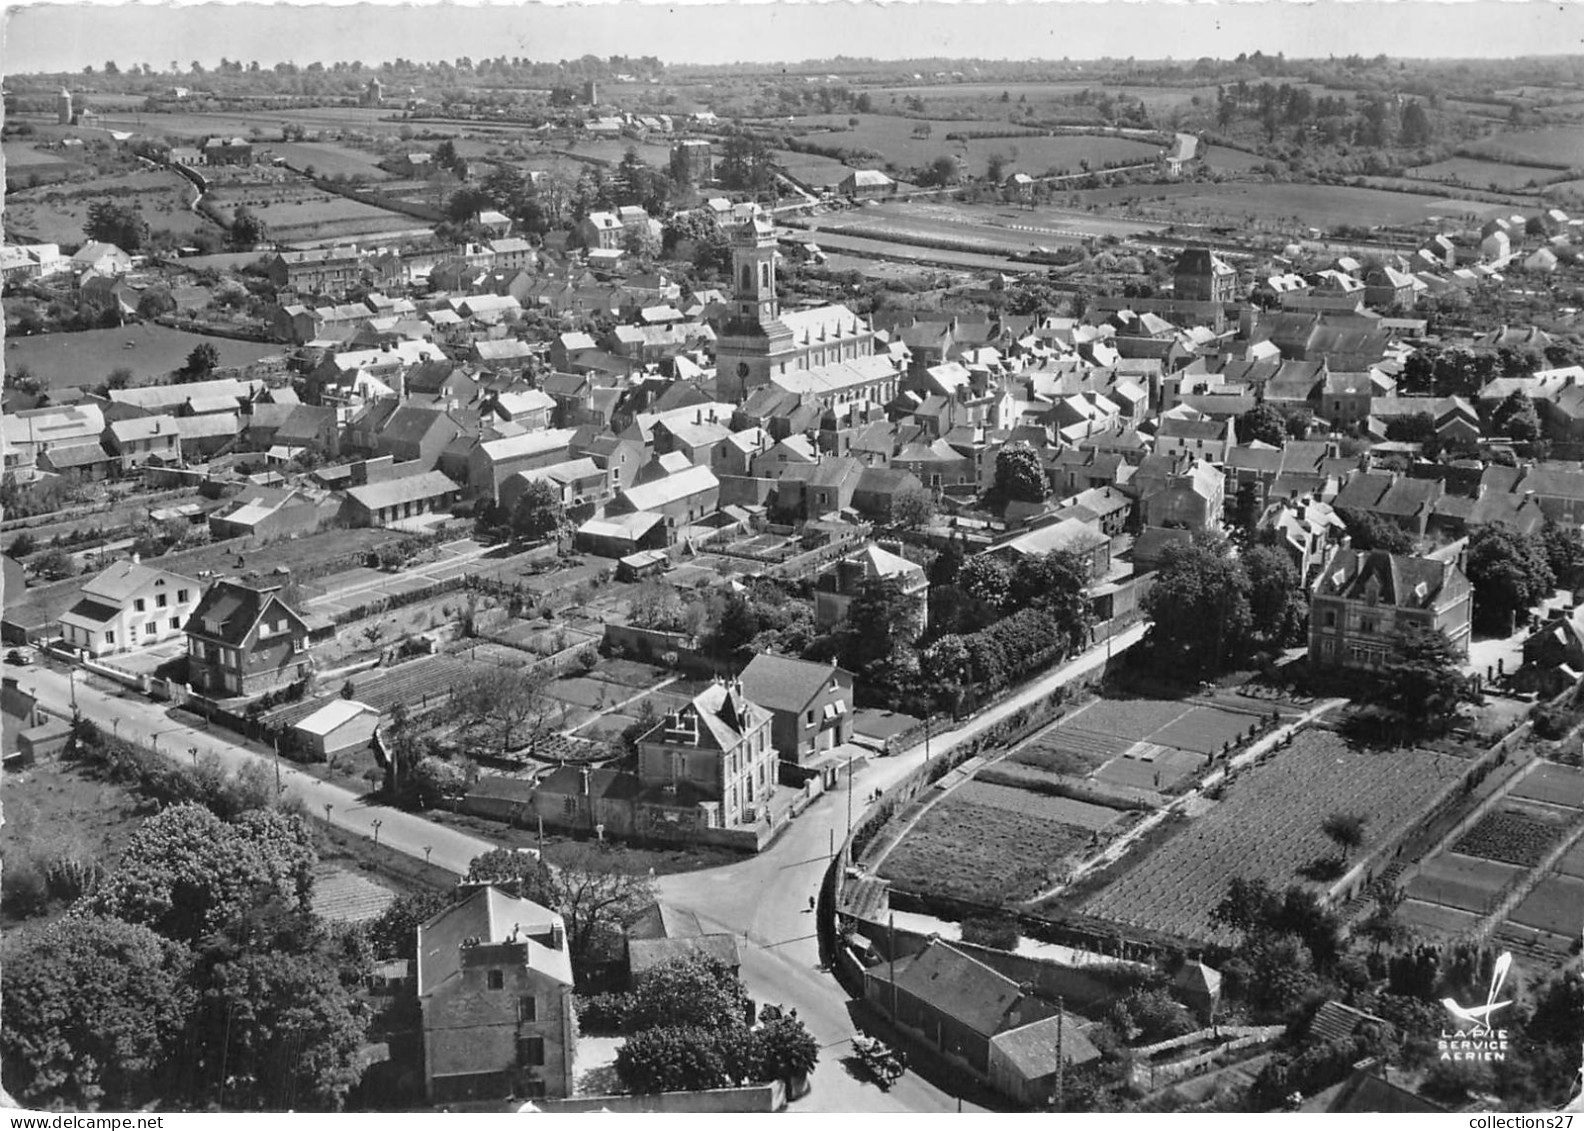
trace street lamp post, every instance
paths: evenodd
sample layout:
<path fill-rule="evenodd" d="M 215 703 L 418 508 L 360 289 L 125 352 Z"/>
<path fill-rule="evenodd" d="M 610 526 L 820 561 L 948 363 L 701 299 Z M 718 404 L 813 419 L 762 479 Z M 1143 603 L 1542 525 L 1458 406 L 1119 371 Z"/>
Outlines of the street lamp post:
<path fill-rule="evenodd" d="M 382 824 L 382 820 L 376 818 L 370 822 L 373 833 L 373 844 L 377 848 L 379 840 L 379 830 Z"/>
<path fill-rule="evenodd" d="M 330 823 L 332 808 L 333 810 L 333 803 L 326 802 L 323 806 L 325 813 L 325 819 L 328 825 Z"/>
<path fill-rule="evenodd" d="M 423 850 L 425 853 L 426 866 L 430 861 L 430 856 L 432 852 L 432 846 L 423 846 Z"/>

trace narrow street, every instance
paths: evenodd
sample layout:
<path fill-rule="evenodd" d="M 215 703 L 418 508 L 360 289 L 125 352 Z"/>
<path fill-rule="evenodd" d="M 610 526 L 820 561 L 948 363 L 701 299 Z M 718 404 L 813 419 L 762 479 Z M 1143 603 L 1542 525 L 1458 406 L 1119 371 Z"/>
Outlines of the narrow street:
<path fill-rule="evenodd" d="M 814 915 L 808 910 L 836 846 L 867 809 L 875 789 L 887 790 L 925 761 L 925 742 L 900 753 L 870 762 L 796 818 L 779 840 L 763 853 L 719 868 L 660 877 L 659 888 L 665 901 L 694 912 L 707 927 L 740 936 L 744 979 L 756 1000 L 794 1007 L 822 1047 L 821 1064 L 812 1093 L 791 1105 L 795 1112 L 945 1112 L 958 1110 L 958 1100 L 909 1072 L 886 1092 L 844 1063 L 854 1031 L 846 994 L 832 975 L 820 969 Z M 284 793 L 300 797 L 313 817 L 328 817 L 330 825 L 463 875 L 473 858 L 499 845 L 435 824 L 418 815 L 372 803 L 349 789 L 320 781 L 281 759 L 278 770 Z M 272 761 L 269 756 L 235 744 L 221 732 L 187 726 L 168 717 L 164 706 L 127 693 L 111 693 L 91 684 L 80 672 L 75 681 L 76 704 L 84 716 L 107 730 L 146 743 L 176 759 L 212 752 L 228 770 L 237 770 L 252 760 Z M 1091 672 L 1141 640 L 1146 627 L 1140 623 L 1084 653 L 959 726 L 931 735 L 928 752 L 937 757 L 976 737 L 1057 688 Z M 70 716 L 73 688 L 67 673 L 37 665 L 20 679 L 48 710 Z"/>

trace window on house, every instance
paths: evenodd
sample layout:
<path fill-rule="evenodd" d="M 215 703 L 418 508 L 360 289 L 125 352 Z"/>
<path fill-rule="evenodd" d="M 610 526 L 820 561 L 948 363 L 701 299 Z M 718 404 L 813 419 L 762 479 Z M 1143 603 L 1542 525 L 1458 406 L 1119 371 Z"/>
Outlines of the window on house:
<path fill-rule="evenodd" d="M 107 644 L 115 644 L 115 633 L 112 631 L 106 631 L 104 634 L 104 642 Z"/>
<path fill-rule="evenodd" d="M 146 602 L 144 598 L 136 598 L 134 601 L 134 609 L 138 612 L 144 612 L 146 607 Z"/>
<path fill-rule="evenodd" d="M 517 1045 L 519 1065 L 525 1067 L 543 1066 L 545 1062 L 545 1055 L 544 1038 L 536 1036 L 519 1038 Z"/>
<path fill-rule="evenodd" d="M 806 725 L 813 725 L 815 721 L 815 711 L 811 709 L 806 712 Z"/>
<path fill-rule="evenodd" d="M 168 594 L 164 592 L 161 592 L 156 595 L 156 607 L 163 608 L 167 607 L 168 601 Z"/>
<path fill-rule="evenodd" d="M 487 987 L 491 990 L 501 990 L 504 986 L 504 976 L 503 971 L 496 969 L 487 970 Z"/>
<path fill-rule="evenodd" d="M 180 627 L 180 620 L 176 617 L 169 618 L 169 626 L 172 631 L 177 631 Z"/>
<path fill-rule="evenodd" d="M 531 995 L 522 995 L 518 1001 L 518 1022 L 532 1022 L 537 1020 L 536 998 Z"/>
<path fill-rule="evenodd" d="M 1327 610 L 1324 614 L 1324 627 L 1335 627 L 1336 623 L 1336 614 L 1334 610 Z"/>
<path fill-rule="evenodd" d="M 147 636 L 154 636 L 157 632 L 157 622 L 151 620 L 144 625 L 144 634 Z"/>

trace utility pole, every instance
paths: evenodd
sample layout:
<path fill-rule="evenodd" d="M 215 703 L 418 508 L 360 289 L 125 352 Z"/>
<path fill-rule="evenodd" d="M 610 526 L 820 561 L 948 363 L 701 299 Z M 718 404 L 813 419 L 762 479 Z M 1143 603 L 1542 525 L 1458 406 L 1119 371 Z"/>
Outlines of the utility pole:
<path fill-rule="evenodd" d="M 891 1018 L 894 1024 L 897 1016 L 897 989 L 895 979 L 895 953 L 894 912 L 888 915 L 888 949 L 889 977 L 891 988 Z"/>
<path fill-rule="evenodd" d="M 1057 1018 L 1056 1057 L 1054 1095 L 1054 1102 L 1057 1110 L 1061 1110 L 1064 1102 L 1064 1055 L 1063 1048 L 1064 1026 L 1064 999 L 1059 996 L 1056 1001 L 1058 1009 Z"/>
<path fill-rule="evenodd" d="M 376 848 L 378 846 L 379 830 L 382 824 L 382 819 L 373 819 L 371 822 L 371 827 L 373 831 L 373 843 Z"/>

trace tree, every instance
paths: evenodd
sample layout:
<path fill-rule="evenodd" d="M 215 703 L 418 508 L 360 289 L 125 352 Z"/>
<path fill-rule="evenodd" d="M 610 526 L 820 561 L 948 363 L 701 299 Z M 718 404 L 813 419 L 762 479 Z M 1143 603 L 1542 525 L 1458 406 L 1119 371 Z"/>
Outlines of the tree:
<path fill-rule="evenodd" d="M 1540 420 L 1534 405 L 1527 393 L 1518 388 L 1501 402 L 1492 413 L 1491 425 L 1494 430 L 1515 440 L 1526 441 L 1538 438 L 1540 434 Z"/>
<path fill-rule="evenodd" d="M 137 302 L 136 311 L 139 317 L 148 321 L 176 310 L 176 304 L 168 288 L 161 286 L 151 286 L 144 291 Z"/>
<path fill-rule="evenodd" d="M 999 611 L 1008 609 L 1012 606 L 1011 572 L 1002 560 L 981 554 L 970 558 L 960 566 L 956 579 L 956 586 L 971 599 L 984 602 Z"/>
<path fill-rule="evenodd" d="M 1494 523 L 1477 527 L 1469 538 L 1465 571 L 1474 589 L 1476 622 L 1491 632 L 1509 632 L 1520 622 L 1527 619 L 1528 610 L 1554 591 L 1555 579 L 1548 563 L 1544 539 L 1539 534 L 1525 534 L 1504 523 Z"/>
<path fill-rule="evenodd" d="M 1346 526 L 1354 548 L 1361 551 L 1378 550 L 1396 554 L 1412 553 L 1414 540 L 1400 527 L 1379 517 L 1372 512 L 1339 507 L 1336 512 Z"/>
<path fill-rule="evenodd" d="M 1249 579 L 1241 562 L 1231 554 L 1229 543 L 1217 536 L 1196 535 L 1192 542 L 1168 546 L 1154 585 L 1144 601 L 1145 614 L 1153 621 L 1149 636 L 1159 651 L 1160 663 L 1167 669 L 1200 678 L 1217 671 L 1242 643 L 1250 626 Z"/>
<path fill-rule="evenodd" d="M 1386 438 L 1390 441 L 1409 443 L 1432 444 L 1438 438 L 1434 418 L 1428 411 L 1402 416 L 1396 416 L 1389 419 L 1386 428 Z"/>
<path fill-rule="evenodd" d="M 627 255 L 639 260 L 652 260 L 660 254 L 661 244 L 646 225 L 631 227 L 622 236 L 622 249 Z"/>
<path fill-rule="evenodd" d="M 8 1089 L 23 1103 L 39 1107 L 60 1104 L 74 1110 L 132 1110 L 162 1096 L 163 1071 L 195 1001 L 186 979 L 191 958 L 184 948 L 144 926 L 86 913 L 8 937 L 4 949 L 3 1004 L 6 1022 L 0 1033 Z"/>
<path fill-rule="evenodd" d="M 129 254 L 136 254 L 148 240 L 149 226 L 135 207 L 116 203 L 108 200 L 99 200 L 89 204 L 84 231 L 89 240 L 113 244 Z"/>
<path fill-rule="evenodd" d="M 405 959 L 412 960 L 416 958 L 416 936 L 418 927 L 452 904 L 448 894 L 425 890 L 397 896 L 368 926 L 367 932 L 375 957 L 382 959 Z"/>
<path fill-rule="evenodd" d="M 647 1029 L 630 1036 L 616 1053 L 615 1068 L 624 1086 L 634 1093 L 649 1094 L 672 1091 L 695 1091 L 728 1086 L 735 1082 L 728 1070 L 719 1034 L 711 1030 L 676 1026 Z"/>
<path fill-rule="evenodd" d="M 1243 555 L 1243 564 L 1249 583 L 1249 606 L 1253 631 L 1270 647 L 1285 647 L 1300 640 L 1308 603 L 1296 567 L 1285 551 L 1269 546 L 1255 546 Z"/>
<path fill-rule="evenodd" d="M 318 860 L 304 819 L 275 810 L 252 810 L 227 823 L 199 804 L 185 803 L 169 807 L 146 821 L 131 837 L 117 866 L 96 892 L 74 908 L 74 914 L 100 914 L 151 927 L 167 938 L 192 943 L 221 929 L 256 904 L 275 899 L 290 907 L 307 909 L 312 889 L 312 870 Z"/>
<path fill-rule="evenodd" d="M 566 924 L 568 949 L 576 969 L 583 970 L 597 962 L 605 943 L 619 939 L 622 926 L 655 900 L 653 880 L 624 871 L 617 857 L 602 845 L 573 843 L 559 852 L 554 868 L 542 863 L 536 855 L 497 849 L 471 861 L 468 880 L 500 883 L 561 914 Z"/>
<path fill-rule="evenodd" d="M 987 157 L 986 178 L 989 182 L 998 184 L 1004 179 L 1007 162 L 1007 157 L 999 152 L 994 152 Z"/>
<path fill-rule="evenodd" d="M 537 737 L 549 707 L 543 692 L 547 679 L 544 674 L 522 666 L 501 665 L 481 669 L 459 689 L 454 701 L 462 717 L 476 721 L 495 734 L 500 752 L 504 754 L 520 747 L 526 738 Z"/>
<path fill-rule="evenodd" d="M 956 158 L 950 155 L 941 155 L 933 160 L 919 175 L 917 179 L 920 185 L 945 187 L 957 183 L 960 178 L 960 169 Z"/>
<path fill-rule="evenodd" d="M 1087 642 L 1092 621 L 1091 607 L 1085 592 L 1092 573 L 1089 558 L 1072 551 L 1054 551 L 1020 559 L 1010 572 L 1009 605 L 1012 610 L 1034 608 L 1046 612 L 1061 629 L 1063 651 L 1070 654 Z"/>
<path fill-rule="evenodd" d="M 1192 1014 L 1184 1005 L 1172 998 L 1166 990 L 1159 988 L 1141 988 L 1131 992 L 1117 1004 L 1116 1010 L 1129 1029 L 1135 1031 L 1139 1042 L 1149 1044 L 1185 1035 L 1196 1030 L 1197 1024 Z"/>
<path fill-rule="evenodd" d="M 552 482 L 538 478 L 526 486 L 512 512 L 511 525 L 514 536 L 530 539 L 546 539 L 559 537 L 567 523 L 560 493 Z"/>
<path fill-rule="evenodd" d="M 1547 563 L 1553 573 L 1556 584 L 1571 591 L 1577 590 L 1584 582 L 1584 541 L 1577 526 L 1557 524 L 1548 519 L 1542 528 L 1541 535 L 1545 548 Z"/>
<path fill-rule="evenodd" d="M 920 600 L 919 595 L 905 593 L 901 581 L 894 577 L 865 579 L 850 607 L 847 620 L 839 631 L 839 652 L 843 659 L 843 666 L 854 672 L 874 676 L 875 665 L 895 659 L 899 652 L 910 650 L 922 631 Z"/>
<path fill-rule="evenodd" d="M 427 756 L 418 760 L 411 771 L 411 783 L 422 803 L 427 806 L 434 806 L 446 801 L 455 800 L 464 795 L 469 784 L 467 771 L 464 767 L 439 757 Z"/>
<path fill-rule="evenodd" d="M 130 368 L 122 366 L 112 369 L 106 379 L 106 389 L 112 391 L 125 389 L 131 386 L 135 376 Z"/>
<path fill-rule="evenodd" d="M 77 571 L 76 563 L 64 549 L 57 547 L 51 549 L 31 563 L 33 571 L 39 576 L 51 581 L 64 579 L 75 575 Z"/>
<path fill-rule="evenodd" d="M 1048 483 L 1038 453 L 1027 442 L 1015 441 L 1002 446 L 996 457 L 992 495 L 1004 500 L 1034 503 L 1043 502 L 1048 494 Z"/>
<path fill-rule="evenodd" d="M 750 1035 L 748 1058 L 754 1078 L 762 1081 L 791 1080 L 812 1075 L 818 1063 L 819 1044 L 801 1021 L 788 1016 L 782 1016 L 768 1021 Z"/>
<path fill-rule="evenodd" d="M 37 548 L 37 540 L 29 533 L 23 531 L 17 535 L 8 548 L 5 553 L 15 560 L 20 560 L 32 554 Z"/>
<path fill-rule="evenodd" d="M 205 997 L 201 1046 L 206 1061 L 224 1068 L 223 1096 L 236 1106 L 273 1110 L 338 1110 L 360 1074 L 356 1061 L 367 1031 L 366 1013 L 333 964 L 317 953 L 295 953 L 272 948 L 248 950 L 212 968 Z"/>
<path fill-rule="evenodd" d="M 1353 812 L 1336 811 L 1327 815 L 1321 823 L 1321 832 L 1339 848 L 1343 861 L 1347 860 L 1353 850 L 1361 846 L 1364 840 L 1364 832 L 1368 819 L 1367 815 Z"/>
<path fill-rule="evenodd" d="M 935 504 L 933 496 L 927 489 L 921 487 L 906 489 L 896 495 L 893 501 L 890 516 L 892 523 L 905 529 L 917 529 L 928 526 L 935 513 Z"/>
<path fill-rule="evenodd" d="M 232 243 L 239 247 L 248 248 L 267 240 L 267 224 L 245 205 L 240 205 L 234 210 L 230 233 Z"/>
<path fill-rule="evenodd" d="M 1449 725 L 1456 707 L 1467 695 L 1466 686 L 1459 670 L 1460 657 L 1444 632 L 1412 624 L 1395 636 L 1392 657 L 1378 675 L 1374 696 L 1375 701 L 1398 712 L 1411 724 L 1421 727 Z"/>
<path fill-rule="evenodd" d="M 1245 444 L 1256 441 L 1276 447 L 1283 446 L 1287 437 L 1286 420 L 1277 409 L 1267 403 L 1261 403 L 1237 418 L 1235 428 L 1238 439 Z"/>
<path fill-rule="evenodd" d="M 220 359 L 217 347 L 211 342 L 204 341 L 198 344 L 190 351 L 183 366 L 178 372 L 179 379 L 183 382 L 194 382 L 207 380 L 219 364 Z"/>
<path fill-rule="evenodd" d="M 684 1026 L 719 1032 L 736 1030 L 746 1023 L 753 1004 L 737 975 L 717 959 L 705 956 L 669 961 L 650 968 L 642 974 L 629 997 L 627 1024 L 635 1031 L 670 1026 Z"/>
<path fill-rule="evenodd" d="M 928 571 L 928 581 L 932 588 L 955 585 L 958 581 L 960 571 L 964 564 L 964 551 L 961 541 L 956 537 L 951 537 L 931 564 Z"/>

